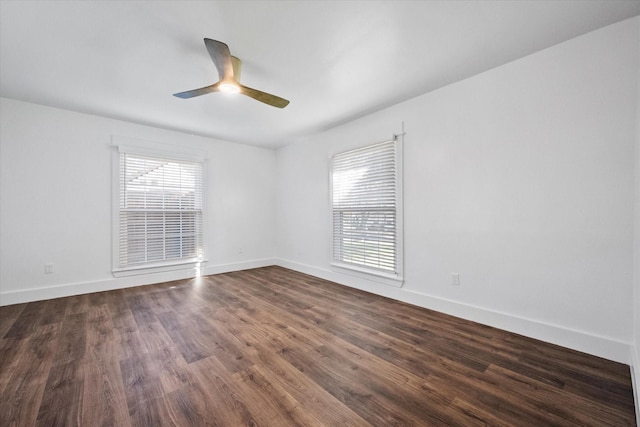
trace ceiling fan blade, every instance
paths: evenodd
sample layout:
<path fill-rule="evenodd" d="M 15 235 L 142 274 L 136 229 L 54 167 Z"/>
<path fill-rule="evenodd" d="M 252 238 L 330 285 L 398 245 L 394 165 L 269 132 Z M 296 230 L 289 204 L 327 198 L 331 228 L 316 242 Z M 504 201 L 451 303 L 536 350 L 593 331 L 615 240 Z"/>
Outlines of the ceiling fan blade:
<path fill-rule="evenodd" d="M 283 108 L 287 106 L 290 101 L 274 95 L 264 92 L 242 85 L 240 85 L 240 93 L 250 97 L 254 99 L 269 105 L 279 108 Z"/>
<path fill-rule="evenodd" d="M 219 73 L 219 80 L 225 80 L 234 79 L 234 70 L 232 62 L 232 59 L 228 45 L 222 42 L 213 39 L 205 38 L 204 41 L 207 49 Z"/>
<path fill-rule="evenodd" d="M 201 88 L 187 91 L 174 94 L 172 95 L 180 98 L 185 99 L 194 97 L 199 96 L 213 92 L 217 92 L 220 91 L 220 82 L 216 82 L 218 83 Z"/>
<path fill-rule="evenodd" d="M 242 61 L 238 58 L 234 56 L 231 56 L 231 59 L 234 73 L 234 77 L 237 82 L 241 82 L 241 77 Z"/>

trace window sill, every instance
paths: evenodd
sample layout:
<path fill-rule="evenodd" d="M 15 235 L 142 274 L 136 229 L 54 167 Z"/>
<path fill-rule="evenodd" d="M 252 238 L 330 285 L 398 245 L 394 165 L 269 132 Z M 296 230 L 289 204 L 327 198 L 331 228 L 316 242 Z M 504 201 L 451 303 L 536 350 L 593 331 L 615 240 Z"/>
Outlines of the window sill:
<path fill-rule="evenodd" d="M 170 263 L 147 264 L 134 266 L 123 268 L 115 268 L 111 271 L 114 277 L 124 277 L 165 272 L 179 270 L 187 270 L 192 269 L 197 270 L 201 270 L 206 261 L 207 260 L 191 259 L 189 260 L 181 260 L 176 262 Z"/>
<path fill-rule="evenodd" d="M 387 273 L 368 269 L 348 264 L 336 263 L 331 263 L 331 265 L 335 271 L 357 277 L 373 281 L 398 288 L 402 287 L 404 280 L 402 276 L 394 273 Z"/>

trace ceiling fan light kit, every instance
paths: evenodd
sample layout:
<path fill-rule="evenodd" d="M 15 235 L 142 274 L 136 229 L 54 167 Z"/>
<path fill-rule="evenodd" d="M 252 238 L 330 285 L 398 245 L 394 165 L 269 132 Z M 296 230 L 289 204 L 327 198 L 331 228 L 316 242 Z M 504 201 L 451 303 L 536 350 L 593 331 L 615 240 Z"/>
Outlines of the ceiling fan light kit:
<path fill-rule="evenodd" d="M 231 94 L 235 94 L 239 93 L 269 105 L 279 108 L 285 108 L 290 102 L 283 98 L 245 86 L 239 83 L 241 71 L 241 61 L 236 57 L 231 56 L 229 48 L 225 43 L 216 40 L 205 38 L 204 43 L 218 71 L 219 77 L 219 81 L 209 86 L 174 94 L 174 96 L 184 99 L 191 98 L 213 92 L 222 92 Z"/>
<path fill-rule="evenodd" d="M 220 91 L 225 93 L 232 94 L 236 94 L 240 93 L 241 89 L 238 85 L 232 82 L 227 82 L 225 83 L 221 83 L 220 86 Z"/>

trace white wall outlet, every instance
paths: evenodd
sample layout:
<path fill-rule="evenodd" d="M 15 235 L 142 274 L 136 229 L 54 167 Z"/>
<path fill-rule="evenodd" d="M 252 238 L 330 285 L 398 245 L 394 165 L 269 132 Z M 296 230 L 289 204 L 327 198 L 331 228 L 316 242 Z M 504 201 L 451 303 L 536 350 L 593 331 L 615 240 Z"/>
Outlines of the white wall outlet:
<path fill-rule="evenodd" d="M 451 285 L 458 286 L 460 285 L 460 277 L 459 273 L 451 273 Z"/>
<path fill-rule="evenodd" d="M 45 263 L 44 268 L 44 273 L 47 274 L 52 274 L 54 271 L 54 264 L 52 263 Z"/>

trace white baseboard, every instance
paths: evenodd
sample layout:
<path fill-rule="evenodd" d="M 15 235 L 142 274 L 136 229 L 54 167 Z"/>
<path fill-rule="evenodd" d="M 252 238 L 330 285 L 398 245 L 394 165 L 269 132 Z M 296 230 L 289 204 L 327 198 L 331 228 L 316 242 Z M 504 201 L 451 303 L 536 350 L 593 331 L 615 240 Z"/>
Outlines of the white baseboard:
<path fill-rule="evenodd" d="M 630 362 L 632 384 L 633 390 L 634 400 L 636 419 L 636 425 L 640 426 L 640 397 L 638 393 L 640 392 L 640 360 L 638 357 L 637 349 L 635 345 L 632 345 L 630 351 L 630 356 L 631 364 Z"/>
<path fill-rule="evenodd" d="M 0 292 L 0 306 L 43 300 L 111 290 L 191 278 L 196 277 L 196 269 L 177 270 L 158 273 L 115 278 L 108 278 L 100 280 L 67 284 L 5 292 Z M 201 275 L 209 275 L 269 266 L 276 263 L 273 258 L 253 260 L 235 263 L 207 266 L 202 269 Z"/>
<path fill-rule="evenodd" d="M 267 258 L 263 259 L 251 260 L 237 263 L 223 264 L 214 265 L 205 267 L 202 272 L 202 275 L 211 275 L 251 269 L 272 266 L 277 264 L 277 260 L 274 258 Z"/>
<path fill-rule="evenodd" d="M 276 265 L 390 298 L 512 332 L 629 365 L 640 372 L 640 363 L 634 348 L 628 343 L 592 334 L 492 310 L 441 298 L 403 288 L 394 287 L 359 277 L 281 259 L 267 258 L 236 263 L 206 266 L 202 271 L 202 276 Z M 190 269 L 127 277 L 116 278 L 7 292 L 0 293 L 0 305 L 7 305 L 131 287 L 196 277 L 196 270 Z M 640 378 L 634 378 L 634 387 L 640 382 Z"/>
<path fill-rule="evenodd" d="M 631 364 L 630 355 L 631 343 L 624 342 L 593 334 L 518 316 L 433 296 L 403 288 L 392 287 L 376 282 L 329 270 L 280 259 L 277 265 L 314 276 L 411 304 L 451 315 L 554 344 L 625 364 Z"/>

